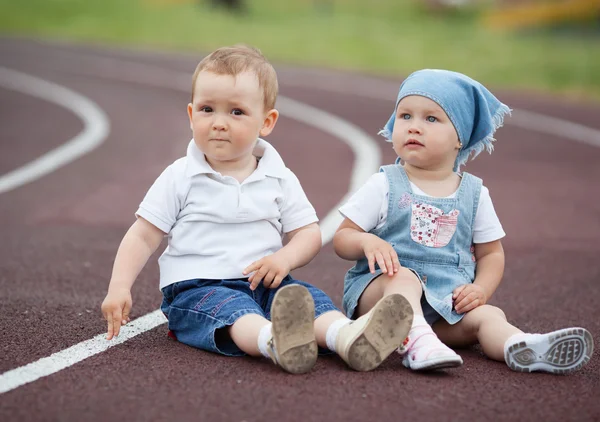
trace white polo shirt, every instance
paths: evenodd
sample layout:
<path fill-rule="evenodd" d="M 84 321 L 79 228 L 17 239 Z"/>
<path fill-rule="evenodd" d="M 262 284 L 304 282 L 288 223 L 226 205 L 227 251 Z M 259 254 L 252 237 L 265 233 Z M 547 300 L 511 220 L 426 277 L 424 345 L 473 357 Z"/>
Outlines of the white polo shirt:
<path fill-rule="evenodd" d="M 195 278 L 218 279 L 243 278 L 242 270 L 254 261 L 278 251 L 282 246 L 283 234 L 318 221 L 315 210 L 307 198 L 296 176 L 285 165 L 277 151 L 266 141 L 259 139 L 253 154 L 260 158 L 257 168 L 241 185 L 234 177 L 224 176 L 212 169 L 192 139 L 189 144 L 186 157 L 177 160 L 162 173 L 151 187 L 140 205 L 136 215 L 145 219 L 168 235 L 168 246 L 159 259 L 161 289 L 172 283 Z"/>

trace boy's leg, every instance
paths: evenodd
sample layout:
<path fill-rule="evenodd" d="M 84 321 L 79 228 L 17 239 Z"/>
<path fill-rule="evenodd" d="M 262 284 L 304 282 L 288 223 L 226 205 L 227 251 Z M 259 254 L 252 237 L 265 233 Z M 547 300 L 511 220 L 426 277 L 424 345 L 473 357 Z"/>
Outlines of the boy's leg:
<path fill-rule="evenodd" d="M 169 328 L 180 342 L 204 350 L 231 356 L 242 356 L 247 353 L 256 356 L 258 333 L 263 326 L 269 323 L 264 316 L 263 311 L 248 293 L 238 289 L 247 288 L 248 283 L 244 281 L 239 282 L 239 286 L 231 282 L 226 286 L 224 282 L 212 280 L 189 280 L 177 283 L 171 288 L 168 303 L 163 305 L 163 310 L 168 318 Z M 236 334 L 235 340 L 231 333 L 233 325 L 246 328 L 247 332 L 243 337 L 236 335 L 242 330 L 233 330 Z"/>
<path fill-rule="evenodd" d="M 278 289 L 273 298 L 270 308 L 270 313 L 272 324 L 272 341 L 269 345 L 272 359 L 290 373 L 300 374 L 310 371 L 316 362 L 318 354 L 318 349 L 314 331 L 313 323 L 315 315 L 315 309 L 312 297 L 305 287 L 298 285 L 287 285 Z"/>
<path fill-rule="evenodd" d="M 306 283 L 294 280 L 287 280 L 287 282 L 303 285 L 307 288 L 314 300 L 316 317 L 314 324 L 317 341 L 320 346 L 328 348 L 336 353 L 346 361 L 351 368 L 360 371 L 368 371 L 376 368 L 394 351 L 401 345 L 407 334 L 412 322 L 412 310 L 407 300 L 399 294 L 393 294 L 379 300 L 370 311 L 355 321 L 351 321 L 335 308 L 331 300 L 323 291 Z"/>

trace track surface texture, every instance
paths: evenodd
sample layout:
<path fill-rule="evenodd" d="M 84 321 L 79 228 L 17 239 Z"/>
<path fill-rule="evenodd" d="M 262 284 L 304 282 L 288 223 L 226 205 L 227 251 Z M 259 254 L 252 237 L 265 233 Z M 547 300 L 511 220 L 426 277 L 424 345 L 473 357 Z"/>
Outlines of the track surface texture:
<path fill-rule="evenodd" d="M 0 65 L 70 89 L 95 103 L 111 126 L 106 139 L 92 151 L 36 180 L 0 194 L 0 334 L 0 373 L 6 373 L 104 333 L 106 326 L 100 313 L 117 247 L 147 189 L 165 167 L 184 154 L 191 135 L 186 114 L 191 75 L 200 56 L 118 50 L 14 39 L 0 39 Z M 587 366 L 571 376 L 518 373 L 483 356 L 478 346 L 459 351 L 465 363 L 461 368 L 419 374 L 404 368 L 395 353 L 372 373 L 353 372 L 336 356 L 320 357 L 312 372 L 298 376 L 286 374 L 266 359 L 228 358 L 190 348 L 169 338 L 165 323 L 57 372 L 0 394 L 0 420 L 5 421 L 266 421 L 298 422 L 319 421 L 600 421 L 600 354 L 596 352 Z M 600 104 L 570 102 L 555 96 L 511 91 L 496 94 L 516 111 L 499 132 L 494 155 L 483 154 L 465 168 L 485 180 L 505 230 L 506 269 L 504 279 L 490 303 L 502 308 L 511 322 L 528 332 L 545 332 L 571 326 L 584 326 L 600 342 L 600 199 L 600 147 L 574 140 L 583 126 L 589 128 L 582 136 L 599 138 Z M 372 137 L 381 152 L 381 164 L 392 163 L 395 157 L 389 145 L 376 135 L 390 113 L 402 75 L 394 80 L 340 72 L 277 66 L 282 95 L 334 115 L 353 124 Z M 349 191 L 356 154 L 338 136 L 284 113 L 269 140 L 277 147 L 288 166 L 296 173 L 321 218 L 329 214 Z M 0 177 L 30 162 L 70 140 L 85 128 L 73 111 L 45 99 L 0 85 Z M 343 278 L 351 263 L 336 257 L 330 242 L 309 265 L 293 274 L 320 287 L 341 306 Z M 134 285 L 132 320 L 159 308 L 158 269 L 155 255 Z M 536 120 L 539 115 L 579 124 L 562 132 Z"/>

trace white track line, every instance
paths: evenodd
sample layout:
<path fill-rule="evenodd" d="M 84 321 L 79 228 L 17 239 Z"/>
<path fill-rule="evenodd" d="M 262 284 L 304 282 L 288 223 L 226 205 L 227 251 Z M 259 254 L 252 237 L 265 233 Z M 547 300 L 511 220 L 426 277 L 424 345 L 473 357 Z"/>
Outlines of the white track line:
<path fill-rule="evenodd" d="M 84 341 L 61 351 L 24 366 L 8 371 L 0 375 L 0 394 L 4 393 L 41 378 L 57 372 L 73 365 L 91 356 L 95 355 L 124 342 L 138 335 L 166 322 L 166 319 L 159 309 L 153 312 L 136 319 L 128 324 L 121 331 L 120 335 L 113 340 L 109 341 L 105 339 L 106 334 L 101 334 L 89 340 Z"/>
<path fill-rule="evenodd" d="M 0 176 L 0 194 L 11 190 L 40 178 L 77 159 L 98 147 L 108 135 L 110 126 L 109 121 L 104 112 L 94 102 L 75 92 L 62 86 L 13 70 L 0 66 L 0 86 L 16 91 L 40 98 L 59 105 L 71 111 L 83 121 L 84 125 L 83 131 L 69 141 L 23 166 L 6 174 Z"/>
<path fill-rule="evenodd" d="M 323 244 L 329 243 L 342 218 L 336 210 L 349 195 L 361 186 L 371 174 L 377 171 L 380 164 L 381 154 L 377 142 L 358 127 L 332 114 L 286 97 L 280 96 L 277 101 L 277 106 L 281 114 L 335 136 L 350 146 L 355 156 L 349 190 L 345 197 L 327 214 L 320 224 L 322 232 Z M 91 339 L 24 366 L 6 372 L 0 375 L 0 394 L 11 390 L 62 370 L 158 326 L 167 322 L 160 309 L 136 319 L 122 328 L 119 337 L 115 340 L 107 341 L 103 333 Z M 150 66 L 129 63 L 126 76 L 115 74 L 116 64 L 111 62 L 110 65 L 95 67 L 95 72 L 100 72 L 99 76 L 122 81 L 140 83 L 156 87 L 182 90 L 188 93 L 190 86 L 190 76 L 182 73 L 168 72 L 161 68 L 153 74 Z"/>

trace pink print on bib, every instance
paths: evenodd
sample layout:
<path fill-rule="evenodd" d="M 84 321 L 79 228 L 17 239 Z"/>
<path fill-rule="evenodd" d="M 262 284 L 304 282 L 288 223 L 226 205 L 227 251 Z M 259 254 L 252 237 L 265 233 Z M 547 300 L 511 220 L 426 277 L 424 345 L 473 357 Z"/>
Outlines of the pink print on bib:
<path fill-rule="evenodd" d="M 455 209 L 446 214 L 440 209 L 432 205 L 421 203 L 412 203 L 411 230 L 411 237 L 413 241 L 422 245 L 430 247 L 443 247 L 448 244 L 456 231 L 458 219 L 459 211 Z"/>

